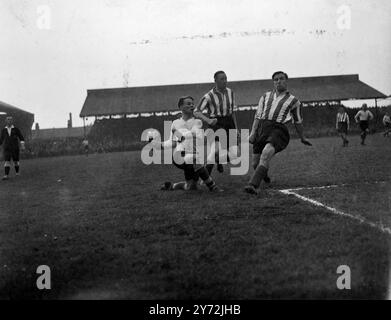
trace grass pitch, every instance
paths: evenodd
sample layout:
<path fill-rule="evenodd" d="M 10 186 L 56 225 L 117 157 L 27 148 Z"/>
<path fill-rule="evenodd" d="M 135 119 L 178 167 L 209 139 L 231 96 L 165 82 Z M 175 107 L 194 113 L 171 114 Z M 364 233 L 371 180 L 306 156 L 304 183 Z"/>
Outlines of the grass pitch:
<path fill-rule="evenodd" d="M 277 299 L 383 299 L 388 296 L 391 236 L 363 223 L 341 216 L 277 191 L 281 189 L 337 184 L 342 186 L 331 189 L 301 190 L 302 194 L 343 211 L 362 216 L 390 227 L 391 182 L 391 140 L 377 135 L 368 137 L 368 146 L 359 146 L 359 137 L 352 137 L 349 148 L 341 148 L 339 138 L 324 138 L 312 140 L 314 147 L 307 148 L 294 139 L 285 151 L 277 155 L 270 171 L 273 188 L 265 190 L 257 197 L 246 194 L 242 190 L 249 177 L 214 173 L 215 180 L 226 192 L 212 195 L 205 189 L 192 192 L 166 192 L 158 190 L 159 184 L 167 180 L 178 181 L 183 179 L 182 173 L 173 166 L 159 165 L 147 166 L 141 163 L 139 152 L 114 153 L 27 160 L 22 162 L 22 177 L 0 182 L 0 298 L 5 299 Z M 51 269 L 52 290 L 38 290 L 36 285 L 38 265 L 48 265 Z M 337 290 L 338 265 L 348 265 L 351 269 L 351 290 Z"/>

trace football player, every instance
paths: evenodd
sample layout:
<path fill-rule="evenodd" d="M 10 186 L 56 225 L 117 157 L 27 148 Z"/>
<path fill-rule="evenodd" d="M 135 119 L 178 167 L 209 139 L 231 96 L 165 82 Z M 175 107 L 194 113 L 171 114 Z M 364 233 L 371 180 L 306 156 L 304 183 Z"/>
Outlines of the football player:
<path fill-rule="evenodd" d="M 361 145 L 365 145 L 365 141 L 366 137 L 369 132 L 369 121 L 373 119 L 374 117 L 372 113 L 367 109 L 367 105 L 368 104 L 364 103 L 361 110 L 354 117 L 357 124 L 358 122 L 361 130 Z"/>
<path fill-rule="evenodd" d="M 253 166 L 255 170 L 249 182 L 245 187 L 246 192 L 252 194 L 257 194 L 262 180 L 267 176 L 270 163 L 275 154 L 285 149 L 289 145 L 290 135 L 285 124 L 293 120 L 298 135 L 302 143 L 308 146 L 313 145 L 303 136 L 302 119 L 300 108 L 302 104 L 297 98 L 288 92 L 287 88 L 288 76 L 285 72 L 277 71 L 271 76 L 274 84 L 274 90 L 266 92 L 260 99 L 249 138 L 249 142 L 253 145 Z"/>
<path fill-rule="evenodd" d="M 11 159 L 13 160 L 16 176 L 19 176 L 19 170 L 20 164 L 19 159 L 20 149 L 24 150 L 25 148 L 24 142 L 25 144 L 24 138 L 19 129 L 13 125 L 13 119 L 11 115 L 6 118 L 6 126 L 2 129 L 0 137 L 0 147 L 4 142 L 3 150 L 3 154 L 5 163 L 4 166 L 5 174 L 2 180 L 8 180 L 9 176 L 11 163 Z M 21 144 L 19 149 L 19 142 Z"/>
<path fill-rule="evenodd" d="M 201 178 L 210 191 L 223 191 L 217 186 L 206 168 L 203 164 L 203 159 L 200 159 L 199 153 L 196 148 L 204 145 L 204 136 L 202 128 L 202 121 L 195 118 L 193 114 L 194 108 L 194 99 L 190 96 L 179 97 L 178 107 L 181 111 L 181 117 L 173 121 L 170 131 L 170 136 L 168 140 L 161 142 L 155 141 L 151 141 L 154 147 L 169 148 L 174 148 L 173 158 L 173 162 L 175 166 L 184 171 L 185 181 L 175 183 L 169 182 L 165 182 L 161 187 L 162 190 L 196 190 L 199 178 Z M 180 158 L 182 158 L 182 163 L 178 163 Z M 197 139 L 202 140 L 197 143 Z"/>

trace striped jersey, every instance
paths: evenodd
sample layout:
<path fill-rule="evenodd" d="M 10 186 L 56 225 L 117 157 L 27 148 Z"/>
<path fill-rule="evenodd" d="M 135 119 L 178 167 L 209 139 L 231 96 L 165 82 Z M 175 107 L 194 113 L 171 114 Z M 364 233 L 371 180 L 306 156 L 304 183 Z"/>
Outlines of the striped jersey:
<path fill-rule="evenodd" d="M 301 103 L 296 97 L 292 95 L 287 91 L 284 93 L 277 96 L 277 94 L 274 90 L 265 93 L 260 99 L 258 104 L 258 108 L 255 117 L 262 120 L 270 120 L 275 121 L 279 123 L 285 123 L 293 119 L 294 123 L 302 123 L 301 108 Z"/>
<path fill-rule="evenodd" d="M 358 118 L 361 121 L 365 121 L 372 120 L 374 117 L 372 113 L 368 110 L 364 111 L 365 110 L 360 110 L 355 116 L 356 121 Z"/>
<path fill-rule="evenodd" d="M 347 122 L 349 125 L 349 117 L 347 113 L 346 112 L 342 113 L 338 112 L 337 115 L 337 120 L 335 121 L 340 122 Z"/>
<path fill-rule="evenodd" d="M 228 88 L 223 92 L 221 92 L 215 87 L 212 89 L 203 96 L 196 110 L 197 111 L 202 112 L 206 110 L 210 118 L 228 116 L 238 109 L 236 108 L 234 100 L 234 93 L 232 89 Z"/>

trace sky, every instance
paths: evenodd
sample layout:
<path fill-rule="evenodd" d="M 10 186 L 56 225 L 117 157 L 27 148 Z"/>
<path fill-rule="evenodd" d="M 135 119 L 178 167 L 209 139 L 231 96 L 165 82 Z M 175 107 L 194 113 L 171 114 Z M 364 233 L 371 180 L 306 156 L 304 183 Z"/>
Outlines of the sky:
<path fill-rule="evenodd" d="M 391 95 L 391 1 L 387 0 L 242 0 L 67 0 L 0 0 L 0 100 L 33 113 L 41 128 L 66 127 L 68 116 L 72 113 L 74 126 L 81 126 L 84 122 L 78 117 L 89 89 L 176 84 L 185 83 L 212 82 L 215 70 L 225 70 L 229 80 L 268 79 L 275 70 L 283 70 L 293 77 L 345 74 L 359 74 L 361 80 L 387 95 Z"/>

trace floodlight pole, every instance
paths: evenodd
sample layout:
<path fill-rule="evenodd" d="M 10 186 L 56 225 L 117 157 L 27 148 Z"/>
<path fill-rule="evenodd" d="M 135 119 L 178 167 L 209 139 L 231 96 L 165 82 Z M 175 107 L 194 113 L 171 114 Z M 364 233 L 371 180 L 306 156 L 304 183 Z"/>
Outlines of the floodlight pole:
<path fill-rule="evenodd" d="M 84 139 L 86 137 L 86 133 L 85 122 L 85 117 L 83 117 L 83 125 Z"/>

